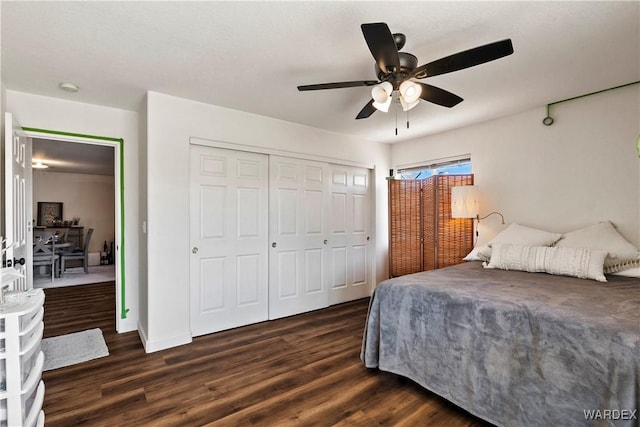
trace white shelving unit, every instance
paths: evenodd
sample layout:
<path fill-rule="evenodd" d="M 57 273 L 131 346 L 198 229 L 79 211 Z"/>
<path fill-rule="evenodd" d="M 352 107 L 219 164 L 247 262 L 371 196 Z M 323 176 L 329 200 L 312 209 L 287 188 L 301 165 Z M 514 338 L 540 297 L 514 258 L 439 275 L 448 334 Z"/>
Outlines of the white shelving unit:
<path fill-rule="evenodd" d="M 44 426 L 44 413 L 42 409 L 44 398 L 44 384 L 41 379 L 44 362 L 44 355 L 41 350 L 41 342 L 44 326 L 43 320 L 44 310 L 44 292 L 40 289 L 33 289 L 21 294 L 12 294 L 11 300 L 0 305 L 0 427 L 35 426 Z M 2 274 L 2 286 L 8 280 L 7 275 Z"/>

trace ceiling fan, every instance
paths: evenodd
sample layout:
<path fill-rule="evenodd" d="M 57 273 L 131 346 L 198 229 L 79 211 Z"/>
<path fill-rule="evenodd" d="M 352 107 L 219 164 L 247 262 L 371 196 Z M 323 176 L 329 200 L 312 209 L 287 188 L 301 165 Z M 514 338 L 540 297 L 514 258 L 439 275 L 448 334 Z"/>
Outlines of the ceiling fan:
<path fill-rule="evenodd" d="M 395 91 L 405 112 L 418 104 L 420 99 L 439 105 L 451 108 L 464 99 L 446 90 L 427 84 L 414 81 L 415 80 L 456 71 L 495 60 L 513 53 L 513 47 L 510 38 L 467 50 L 418 66 L 417 57 L 410 53 L 399 51 L 405 46 L 406 36 L 400 33 L 392 34 L 386 23 L 367 23 L 361 25 L 364 38 L 376 62 L 374 67 L 378 80 L 351 81 L 297 86 L 299 91 L 306 91 L 367 86 L 373 86 L 371 99 L 358 114 L 356 120 L 370 117 L 377 110 L 387 112 Z"/>

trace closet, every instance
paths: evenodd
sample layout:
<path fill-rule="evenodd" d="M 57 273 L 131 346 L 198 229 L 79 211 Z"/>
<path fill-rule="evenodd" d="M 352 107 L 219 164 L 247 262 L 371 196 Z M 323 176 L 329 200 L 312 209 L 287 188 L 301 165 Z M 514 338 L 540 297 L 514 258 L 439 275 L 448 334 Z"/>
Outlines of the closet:
<path fill-rule="evenodd" d="M 326 307 L 333 304 L 369 296 L 370 288 L 370 173 L 368 169 L 292 157 L 191 145 L 190 236 L 192 248 L 190 268 L 191 329 L 194 336 Z"/>
<path fill-rule="evenodd" d="M 404 180 L 388 179 L 389 209 L 389 269 L 392 277 L 445 267 L 463 262 L 462 258 L 470 252 L 473 246 L 473 219 L 459 218 L 451 219 L 451 186 L 473 185 L 473 174 L 463 175 L 436 175 L 420 180 Z"/>

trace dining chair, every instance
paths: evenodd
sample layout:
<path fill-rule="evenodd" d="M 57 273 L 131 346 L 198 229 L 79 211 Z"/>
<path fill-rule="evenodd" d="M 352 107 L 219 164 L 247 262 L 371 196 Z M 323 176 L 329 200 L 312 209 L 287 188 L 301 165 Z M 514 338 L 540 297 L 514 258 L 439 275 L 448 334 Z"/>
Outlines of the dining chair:
<path fill-rule="evenodd" d="M 88 274 L 88 250 L 92 234 L 94 230 L 93 228 L 89 228 L 85 239 L 83 249 L 79 251 L 77 249 L 72 251 L 65 251 L 60 253 L 61 261 L 61 274 L 63 275 L 65 272 L 65 265 L 67 261 L 72 260 L 81 260 L 82 262 L 85 274 Z"/>
<path fill-rule="evenodd" d="M 64 228 L 59 231 L 56 239 L 56 243 L 62 243 L 66 242 L 68 231 L 69 233 L 69 228 Z"/>
<path fill-rule="evenodd" d="M 53 239 L 53 233 L 44 233 L 41 237 L 34 239 L 33 260 L 33 267 L 48 266 L 51 270 L 51 281 L 53 284 L 58 268 L 58 263 L 60 259 L 60 255 L 56 254 L 55 239 Z"/>

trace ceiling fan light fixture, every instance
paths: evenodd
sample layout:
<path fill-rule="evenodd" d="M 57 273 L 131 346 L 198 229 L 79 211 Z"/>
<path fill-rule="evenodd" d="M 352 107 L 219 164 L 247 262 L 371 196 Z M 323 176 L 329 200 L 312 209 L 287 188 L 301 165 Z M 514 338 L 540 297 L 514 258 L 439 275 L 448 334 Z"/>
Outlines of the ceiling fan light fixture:
<path fill-rule="evenodd" d="M 449 108 L 453 107 L 464 100 L 460 97 L 446 90 L 413 80 L 450 73 L 492 61 L 513 54 L 514 50 L 511 39 L 505 39 L 456 53 L 418 66 L 418 58 L 413 54 L 399 51 L 405 46 L 406 37 L 400 33 L 392 33 L 386 23 L 382 22 L 360 24 L 361 29 L 366 43 L 375 61 L 374 68 L 377 80 L 363 80 L 326 83 L 298 86 L 298 91 L 308 91 L 366 86 L 374 86 L 371 90 L 371 97 L 357 115 L 356 120 L 368 118 L 377 111 L 387 112 L 397 91 L 397 101 L 402 104 L 404 112 L 414 108 L 420 100 Z"/>
<path fill-rule="evenodd" d="M 414 101 L 410 103 L 405 100 L 404 97 L 400 96 L 400 102 L 402 106 L 403 111 L 407 111 L 413 108 L 417 105 L 419 104 L 419 99 Z"/>
<path fill-rule="evenodd" d="M 35 169 L 45 169 L 49 167 L 48 165 L 42 163 L 42 161 L 37 160 L 32 164 L 32 168 Z"/>
<path fill-rule="evenodd" d="M 388 96 L 385 102 L 373 102 L 373 107 L 380 111 L 385 112 L 385 113 L 389 111 L 389 108 L 392 100 L 392 96 Z"/>
<path fill-rule="evenodd" d="M 383 82 L 378 85 L 374 86 L 371 91 L 371 95 L 375 102 L 381 104 L 387 103 L 387 100 L 390 99 L 391 95 L 393 91 L 393 85 L 389 82 Z"/>
<path fill-rule="evenodd" d="M 401 98 L 405 100 L 407 104 L 412 104 L 415 102 L 417 102 L 421 94 L 422 87 L 414 82 L 409 80 L 405 80 L 400 84 L 399 89 Z"/>
<path fill-rule="evenodd" d="M 68 82 L 62 82 L 58 85 L 60 89 L 66 91 L 66 92 L 75 93 L 79 91 L 79 87 L 76 85 L 72 83 Z"/>

